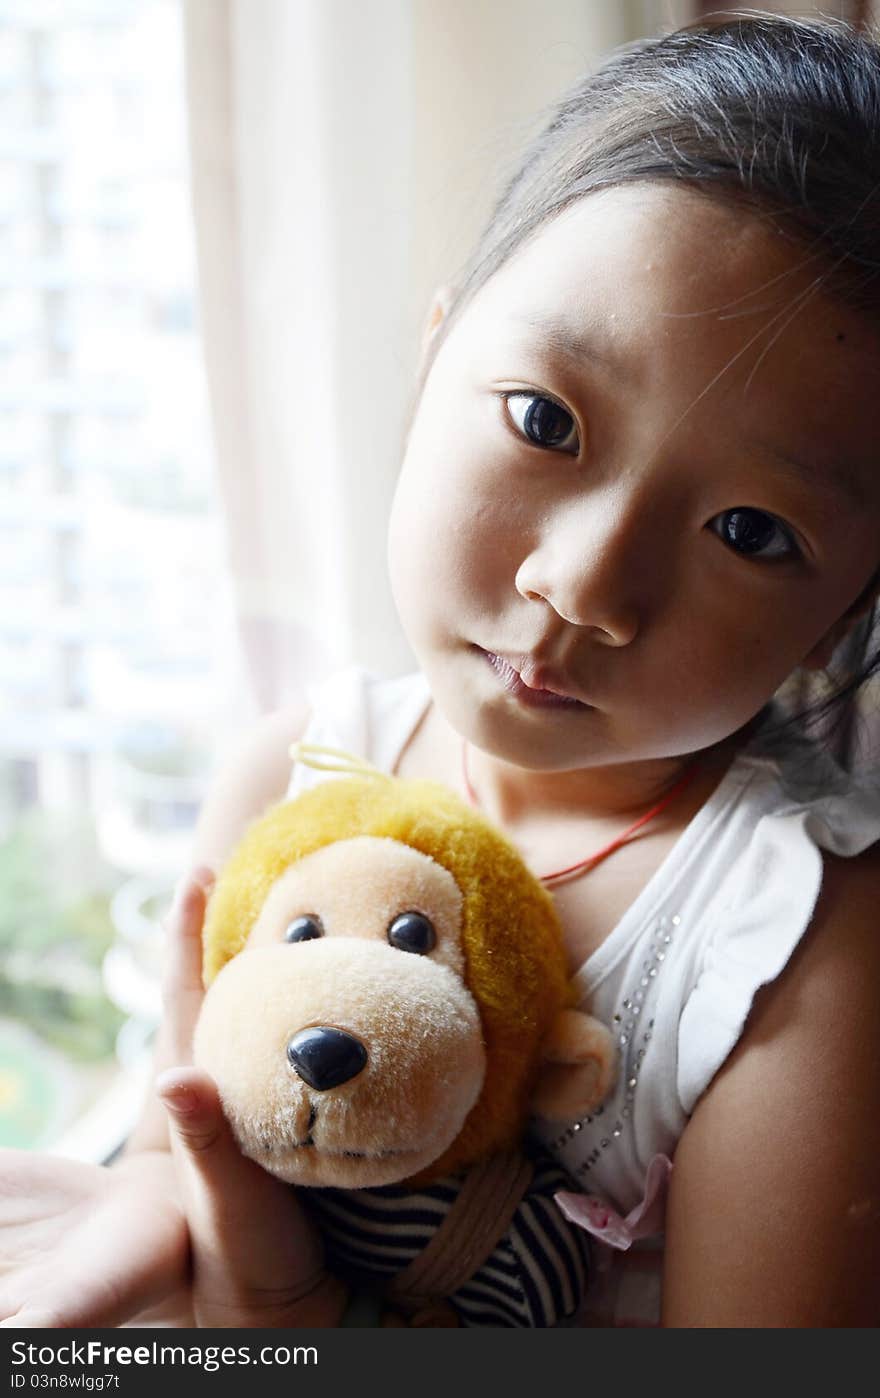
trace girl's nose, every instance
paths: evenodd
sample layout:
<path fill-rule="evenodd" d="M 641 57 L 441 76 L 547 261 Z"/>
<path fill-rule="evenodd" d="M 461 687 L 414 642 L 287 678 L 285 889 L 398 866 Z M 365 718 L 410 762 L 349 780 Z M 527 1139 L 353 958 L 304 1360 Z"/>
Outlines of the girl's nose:
<path fill-rule="evenodd" d="M 640 628 L 643 613 L 636 589 L 645 586 L 644 564 L 632 526 L 614 510 L 576 511 L 563 521 L 552 521 L 535 547 L 521 563 L 514 582 L 520 595 L 530 600 L 543 600 L 568 624 L 593 630 L 601 643 L 618 648 L 632 643 Z"/>

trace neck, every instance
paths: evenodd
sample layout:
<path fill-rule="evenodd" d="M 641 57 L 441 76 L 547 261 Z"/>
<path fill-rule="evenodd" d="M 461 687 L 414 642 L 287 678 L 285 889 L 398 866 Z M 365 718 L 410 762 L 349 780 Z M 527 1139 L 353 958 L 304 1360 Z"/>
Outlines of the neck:
<path fill-rule="evenodd" d="M 699 770 L 682 793 L 682 800 L 696 808 L 702 803 L 724 773 L 733 755 L 736 745 L 729 741 L 700 753 L 561 772 L 535 771 L 514 766 L 469 745 L 467 749 L 467 767 L 472 787 L 486 816 L 506 828 L 525 820 L 580 818 L 587 814 L 596 819 L 633 819 L 659 801 L 697 765 Z"/>

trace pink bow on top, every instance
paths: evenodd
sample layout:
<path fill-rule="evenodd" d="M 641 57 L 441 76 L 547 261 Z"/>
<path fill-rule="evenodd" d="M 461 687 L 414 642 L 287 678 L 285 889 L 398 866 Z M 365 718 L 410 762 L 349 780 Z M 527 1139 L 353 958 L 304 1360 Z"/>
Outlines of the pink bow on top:
<path fill-rule="evenodd" d="M 664 1154 L 658 1154 L 651 1161 L 647 1170 L 643 1198 L 624 1218 L 599 1196 L 566 1191 L 556 1192 L 554 1199 L 568 1220 L 593 1235 L 612 1248 L 624 1251 L 629 1249 L 634 1241 L 662 1232 L 665 1212 L 666 1194 L 672 1163 Z"/>

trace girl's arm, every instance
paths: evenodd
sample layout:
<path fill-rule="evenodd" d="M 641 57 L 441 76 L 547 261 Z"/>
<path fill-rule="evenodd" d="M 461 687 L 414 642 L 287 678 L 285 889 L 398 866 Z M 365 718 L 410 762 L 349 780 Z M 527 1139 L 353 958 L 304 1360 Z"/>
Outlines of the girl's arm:
<path fill-rule="evenodd" d="M 249 823 L 261 815 L 268 806 L 283 797 L 289 781 L 291 766 L 288 748 L 303 735 L 308 719 L 308 709 L 301 704 L 280 710 L 261 719 L 222 768 L 203 805 L 194 836 L 193 867 L 203 866 L 216 871 L 225 860 Z M 167 1115 L 151 1089 L 139 1120 L 125 1147 L 125 1155 L 144 1150 L 167 1150 L 169 1145 Z M 180 1062 L 179 1044 L 173 1043 L 166 1018 L 159 1029 L 154 1052 L 154 1077 L 163 1070 Z"/>
<path fill-rule="evenodd" d="M 670 1327 L 873 1327 L 880 1323 L 880 954 L 880 845 L 855 859 L 826 858 L 825 880 L 813 923 L 781 977 L 758 994 L 740 1042 L 695 1109 L 676 1151 L 667 1218 L 663 1324 Z"/>

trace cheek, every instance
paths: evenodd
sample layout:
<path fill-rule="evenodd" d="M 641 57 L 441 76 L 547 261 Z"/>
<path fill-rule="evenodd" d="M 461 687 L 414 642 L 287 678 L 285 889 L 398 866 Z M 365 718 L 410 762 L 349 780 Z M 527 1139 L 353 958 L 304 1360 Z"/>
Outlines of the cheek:
<path fill-rule="evenodd" d="M 437 582 L 434 542 L 426 523 L 431 514 L 430 500 L 424 489 L 426 481 L 418 475 L 414 462 L 408 461 L 404 465 L 395 494 L 389 521 L 387 548 L 388 573 L 393 597 L 404 628 L 410 630 L 422 614 L 424 600 L 429 594 L 428 589 Z"/>
<path fill-rule="evenodd" d="M 420 615 L 437 601 L 455 600 L 460 607 L 483 610 L 503 594 L 505 581 L 509 590 L 520 559 L 514 555 L 522 540 L 522 526 L 510 514 L 519 503 L 511 504 L 505 464 L 471 444 L 451 438 L 435 440 L 423 451 L 421 436 L 412 441 L 403 466 L 391 512 L 388 535 L 388 566 L 393 596 L 405 625 L 408 615 Z"/>
<path fill-rule="evenodd" d="M 410 432 L 395 505 L 410 525 L 430 540 L 436 540 L 438 532 L 453 532 L 462 538 L 481 523 L 489 524 L 505 516 L 518 505 L 519 494 L 511 489 L 508 439 L 498 421 L 499 407 L 493 395 L 475 389 L 467 375 L 440 359 L 429 377 Z"/>
<path fill-rule="evenodd" d="M 682 623 L 682 611 L 672 610 L 667 624 L 654 633 L 640 684 L 635 684 L 633 693 L 650 692 L 649 722 L 687 732 L 689 742 L 705 746 L 726 736 L 753 718 L 799 664 L 808 648 L 808 640 L 802 641 L 796 617 L 773 616 L 755 607 L 738 607 L 733 615 L 721 616 L 717 606 L 700 613 L 690 606 Z"/>

